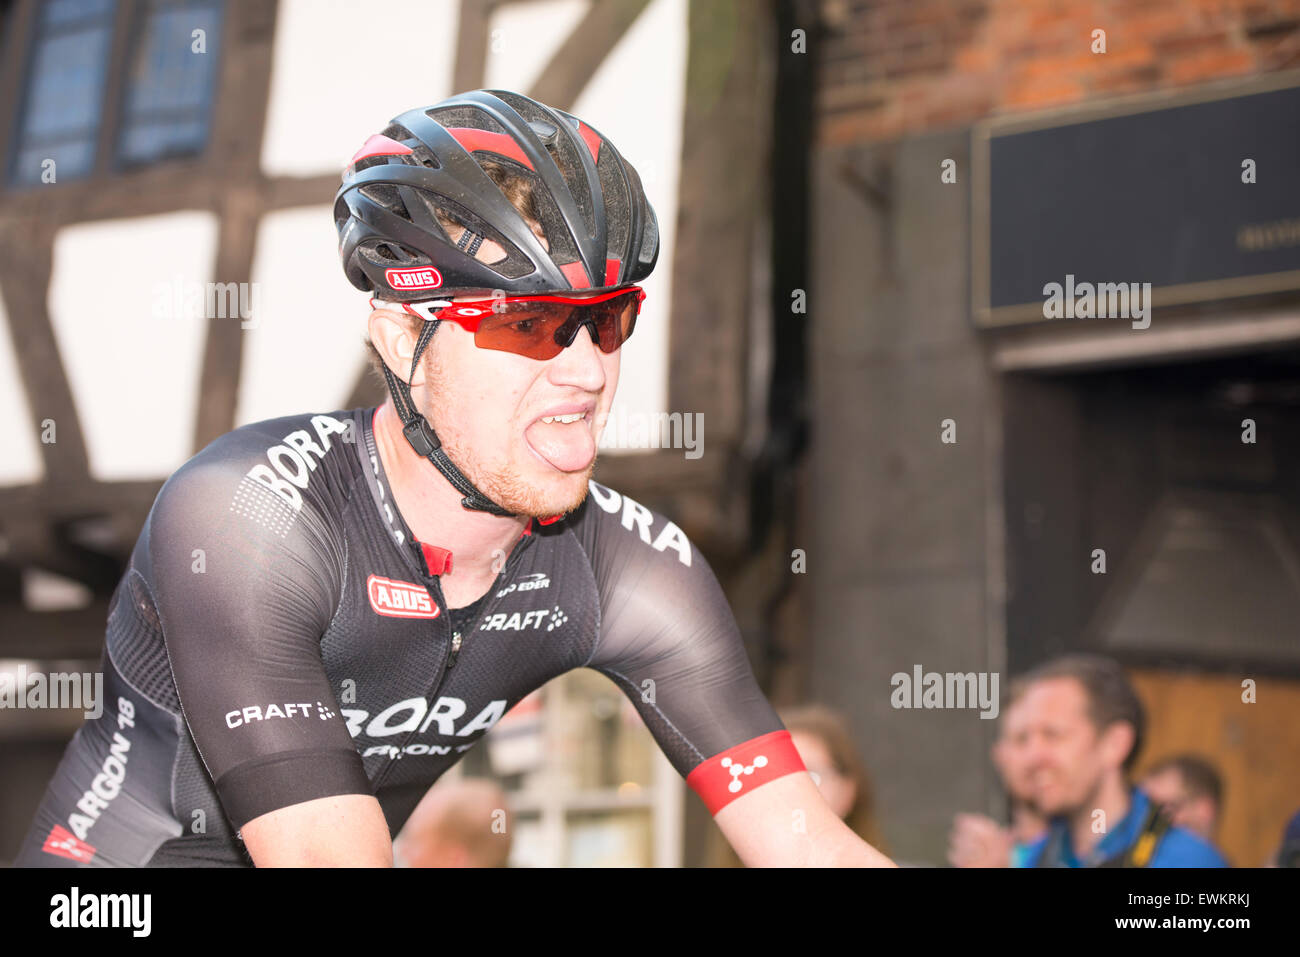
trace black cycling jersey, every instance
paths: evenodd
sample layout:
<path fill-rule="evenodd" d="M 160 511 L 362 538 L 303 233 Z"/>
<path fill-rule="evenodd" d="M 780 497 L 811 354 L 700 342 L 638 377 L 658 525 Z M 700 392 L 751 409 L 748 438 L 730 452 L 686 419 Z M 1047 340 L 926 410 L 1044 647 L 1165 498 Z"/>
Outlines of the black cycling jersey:
<path fill-rule="evenodd" d="M 439 582 L 454 558 L 446 549 L 416 540 L 392 499 L 372 431 L 375 409 L 283 417 L 240 427 L 209 444 L 164 483 L 110 604 L 104 657 L 105 699 L 102 716 L 86 722 L 73 738 L 45 794 L 16 864 L 82 866 L 251 865 L 238 831 L 246 822 L 278 808 L 337 794 L 374 794 L 394 836 L 429 786 L 523 697 L 556 676 L 585 665 L 607 675 L 628 695 L 667 757 L 713 810 L 783 774 L 803 769 L 781 722 L 755 682 L 731 611 L 706 561 L 673 523 L 629 498 L 592 481 L 584 504 L 558 521 L 528 524 L 488 593 L 467 609 L 447 610 Z"/>

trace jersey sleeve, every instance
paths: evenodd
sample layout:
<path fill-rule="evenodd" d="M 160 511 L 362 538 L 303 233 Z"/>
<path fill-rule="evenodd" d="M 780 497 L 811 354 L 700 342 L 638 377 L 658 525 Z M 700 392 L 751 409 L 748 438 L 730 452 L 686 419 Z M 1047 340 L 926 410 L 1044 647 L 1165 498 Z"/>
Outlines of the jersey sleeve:
<path fill-rule="evenodd" d="M 783 775 L 805 770 L 785 728 L 755 680 L 734 615 L 709 564 L 675 524 L 633 500 L 593 482 L 579 535 L 590 557 L 600 597 L 601 617 L 596 645 L 587 665 L 614 680 L 635 706 L 667 758 L 714 814 L 733 800 Z"/>
<path fill-rule="evenodd" d="M 345 550 L 340 533 L 322 519 L 322 510 L 300 491 L 296 496 L 266 467 L 268 439 L 247 427 L 222 437 L 178 470 L 161 489 L 145 527 L 147 567 L 141 569 L 152 591 L 184 720 L 235 829 L 272 810 L 331 795 L 373 793 L 334 696 L 320 655 L 320 639 L 339 601 Z"/>

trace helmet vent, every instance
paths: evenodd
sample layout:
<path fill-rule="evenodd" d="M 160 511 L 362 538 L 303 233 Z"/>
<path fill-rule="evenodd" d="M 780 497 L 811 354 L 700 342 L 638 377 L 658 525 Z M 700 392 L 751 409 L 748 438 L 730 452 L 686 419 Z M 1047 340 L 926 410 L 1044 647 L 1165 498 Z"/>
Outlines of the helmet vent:
<path fill-rule="evenodd" d="M 473 107 L 458 107 L 456 108 L 432 109 L 426 111 L 427 116 L 445 127 L 456 128 L 473 128 L 503 134 L 508 131 L 486 111 Z"/>
<path fill-rule="evenodd" d="M 421 144 L 413 148 L 410 158 L 414 159 L 426 168 L 433 169 L 438 169 L 442 167 L 431 151 L 425 145 Z"/>
<path fill-rule="evenodd" d="M 361 193 L 369 199 L 408 221 L 411 219 L 404 202 L 395 187 L 384 185 L 367 185 L 360 188 Z"/>

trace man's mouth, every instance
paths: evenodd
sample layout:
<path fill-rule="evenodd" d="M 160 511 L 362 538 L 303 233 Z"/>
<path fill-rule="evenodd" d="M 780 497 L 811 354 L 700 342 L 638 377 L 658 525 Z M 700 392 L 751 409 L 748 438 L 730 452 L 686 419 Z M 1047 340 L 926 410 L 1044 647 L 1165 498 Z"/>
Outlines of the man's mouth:
<path fill-rule="evenodd" d="M 525 431 L 525 439 L 531 450 L 548 465 L 559 471 L 569 473 L 584 470 L 590 465 L 596 454 L 596 443 L 589 424 L 594 410 L 593 404 L 555 408 L 534 421 Z"/>

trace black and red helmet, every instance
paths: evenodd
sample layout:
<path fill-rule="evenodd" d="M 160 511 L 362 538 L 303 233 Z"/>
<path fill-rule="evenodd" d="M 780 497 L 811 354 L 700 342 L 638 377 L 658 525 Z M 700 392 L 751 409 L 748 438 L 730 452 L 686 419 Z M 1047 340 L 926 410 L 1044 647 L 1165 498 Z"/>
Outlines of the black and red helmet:
<path fill-rule="evenodd" d="M 379 299 L 402 301 L 502 290 L 508 295 L 616 288 L 639 282 L 652 272 L 659 250 L 658 222 L 635 170 L 601 134 L 575 117 L 511 91 L 477 90 L 398 115 L 382 133 L 371 136 L 347 165 L 333 206 L 342 264 L 350 283 Z M 546 245 L 479 163 L 486 158 L 531 181 L 534 203 Z M 506 256 L 490 265 L 469 252 L 487 239 L 505 249 Z M 466 228 L 457 246 L 439 221 L 439 215 Z"/>

